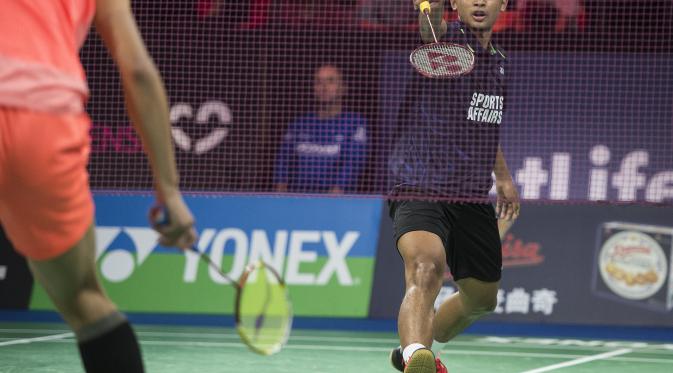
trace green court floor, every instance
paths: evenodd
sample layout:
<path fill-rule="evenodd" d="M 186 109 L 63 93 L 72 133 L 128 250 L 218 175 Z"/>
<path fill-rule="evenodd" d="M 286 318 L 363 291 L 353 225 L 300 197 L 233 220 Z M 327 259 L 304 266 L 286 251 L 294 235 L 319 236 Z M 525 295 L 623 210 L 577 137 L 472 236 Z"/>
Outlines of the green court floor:
<path fill-rule="evenodd" d="M 288 346 L 280 353 L 270 357 L 261 357 L 250 352 L 239 342 L 234 330 L 206 327 L 136 326 L 145 358 L 147 371 L 160 373 L 175 372 L 218 373 L 223 372 L 258 373 L 366 373 L 395 372 L 388 362 L 388 351 L 398 343 L 393 333 L 377 333 L 294 330 Z M 573 373 L 669 373 L 673 372 L 673 344 L 619 341 L 554 339 L 475 336 L 463 336 L 448 344 L 441 356 L 451 373 L 506 373 L 515 372 L 538 373 L 553 371 Z M 0 323 L 0 373 L 63 372 L 82 372 L 73 336 L 62 324 Z"/>

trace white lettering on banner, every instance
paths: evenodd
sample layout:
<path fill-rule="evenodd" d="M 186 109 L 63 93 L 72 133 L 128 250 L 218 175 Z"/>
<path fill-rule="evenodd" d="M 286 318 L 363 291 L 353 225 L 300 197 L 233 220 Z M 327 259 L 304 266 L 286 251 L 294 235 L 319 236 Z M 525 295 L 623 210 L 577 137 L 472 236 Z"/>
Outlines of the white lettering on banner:
<path fill-rule="evenodd" d="M 348 253 L 352 250 L 360 236 L 360 232 L 348 231 L 340 239 L 334 231 L 292 231 L 282 230 L 276 231 L 273 246 L 265 230 L 252 230 L 250 241 L 242 230 L 228 228 L 218 232 L 213 229 L 204 229 L 196 246 L 200 252 L 206 252 L 209 246 L 211 247 L 211 259 L 221 267 L 225 248 L 230 240 L 233 247 L 233 264 L 227 275 L 235 279 L 241 274 L 247 263 L 262 260 L 274 267 L 284 278 L 287 284 L 296 285 L 326 285 L 334 276 L 341 286 L 351 286 L 355 284 L 346 261 Z M 183 279 L 187 283 L 196 281 L 200 263 L 198 254 L 187 251 Z M 302 264 L 316 263 L 318 259 L 318 252 L 310 246 L 323 246 L 327 254 L 327 261 L 319 271 L 302 272 Z M 216 283 L 227 283 L 213 268 L 209 275 Z M 255 281 L 255 277 L 251 277 L 248 281 Z"/>
<path fill-rule="evenodd" d="M 317 253 L 314 251 L 303 251 L 302 249 L 305 243 L 316 243 L 320 242 L 320 233 L 316 231 L 296 231 L 292 233 L 290 240 L 287 267 L 285 275 L 286 281 L 299 285 L 307 285 L 315 282 L 315 276 L 312 274 L 299 273 L 299 268 L 301 263 L 314 263 L 317 259 Z"/>
<path fill-rule="evenodd" d="M 200 255 L 191 251 L 185 251 L 185 270 L 183 275 L 183 279 L 185 283 L 195 282 L 197 277 L 197 273 L 200 257 Z M 216 233 L 216 229 L 206 229 L 201 232 L 196 247 L 200 254 L 206 251 L 213 239 Z"/>
<path fill-rule="evenodd" d="M 612 185 L 619 190 L 618 197 L 619 200 L 636 200 L 637 190 L 644 187 L 646 183 L 646 177 L 638 171 L 639 168 L 648 164 L 649 156 L 646 151 L 635 151 L 628 154 L 622 161 L 619 173 L 615 174 L 612 179 Z"/>
<path fill-rule="evenodd" d="M 571 158 L 569 153 L 555 153 L 552 158 L 552 168 L 550 198 L 553 200 L 567 200 L 568 198 L 569 182 L 561 182 L 564 180 L 569 180 L 570 176 Z"/>
<path fill-rule="evenodd" d="M 533 294 L 531 299 L 533 312 L 540 312 L 546 315 L 551 315 L 553 311 L 553 307 L 558 301 L 556 294 L 556 292 L 545 288 L 533 291 Z"/>
<path fill-rule="evenodd" d="M 359 232 L 346 232 L 340 244 L 334 232 L 323 232 L 323 238 L 328 254 L 328 261 L 322 270 L 316 281 L 319 284 L 326 284 L 334 273 L 337 277 L 338 283 L 346 285 L 352 285 L 353 283 L 349 270 L 345 263 L 346 256 L 359 237 Z"/>
<path fill-rule="evenodd" d="M 533 157 L 524 159 L 524 168 L 516 172 L 515 177 L 518 184 L 522 186 L 521 194 L 524 199 L 539 199 L 541 194 L 540 190 L 542 186 L 546 185 L 548 181 L 548 172 L 542 168 L 542 159 Z"/>
<path fill-rule="evenodd" d="M 231 240 L 234 242 L 234 261 L 231 270 L 226 274 L 234 279 L 238 279 L 243 272 L 246 264 L 245 260 L 248 243 L 248 239 L 244 231 L 234 228 L 228 228 L 220 231 L 215 238 L 211 246 L 211 252 L 210 257 L 213 262 L 222 269 L 222 262 L 224 255 L 224 251 L 226 243 Z M 216 283 L 225 284 L 230 283 L 227 279 L 221 276 L 218 271 L 213 268 L 209 268 L 209 274 L 211 279 Z"/>
<path fill-rule="evenodd" d="M 237 228 L 214 229 L 208 228 L 201 231 L 196 247 L 199 253 L 210 251 L 209 255 L 212 262 L 222 270 L 225 254 L 232 257 L 233 261 L 226 275 L 237 280 L 243 272 L 247 264 L 261 260 L 269 264 L 281 274 L 285 273 L 285 282 L 292 285 L 326 285 L 333 277 L 342 286 L 351 286 L 358 282 L 353 280 L 346 258 L 360 237 L 360 232 L 347 230 L 341 238 L 334 231 L 300 230 L 293 231 L 279 230 L 274 233 L 273 245 L 266 230 L 257 229 L 252 230 L 249 238 L 245 231 Z M 120 282 L 129 278 L 137 267 L 143 264 L 157 245 L 158 234 L 150 228 L 126 227 L 102 227 L 96 227 L 96 259 L 101 261 L 101 273 L 106 280 L 113 282 Z M 191 251 L 184 251 L 185 265 L 182 277 L 185 284 L 197 281 L 199 267 L 202 263 L 199 254 Z M 318 262 L 318 247 L 323 247 L 327 255 L 325 264 L 319 269 L 301 271 L 302 264 L 309 264 Z M 127 235 L 132 242 L 133 248 L 109 248 L 115 240 L 122 233 Z M 220 284 L 227 284 L 228 280 L 219 274 L 216 269 L 209 267 L 208 271 L 211 281 Z M 248 280 L 254 283 L 256 279 L 254 275 Z"/>
<path fill-rule="evenodd" d="M 4 280 L 6 278 L 7 274 L 7 266 L 0 266 L 0 281 Z"/>
<path fill-rule="evenodd" d="M 607 146 L 599 145 L 593 148 L 590 152 L 590 160 L 593 165 L 601 167 L 592 169 L 590 174 L 589 189 L 589 194 L 588 199 L 594 201 L 603 200 L 607 199 L 608 182 L 609 182 L 608 170 L 604 168 L 610 160 L 611 154 Z"/>
<path fill-rule="evenodd" d="M 673 171 L 668 172 L 661 172 L 657 174 L 651 179 L 649 184 L 646 190 L 645 197 L 647 201 L 658 203 L 662 202 L 667 199 L 673 199 Z"/>
<path fill-rule="evenodd" d="M 673 199 L 673 170 L 662 171 L 649 176 L 644 172 L 649 165 L 651 155 L 645 150 L 637 150 L 627 153 L 622 160 L 618 163 L 619 169 L 611 174 L 608 166 L 611 160 L 611 151 L 606 145 L 596 145 L 589 151 L 589 159 L 591 167 L 588 177 L 587 199 L 594 201 L 607 200 L 611 186 L 616 193 L 616 200 L 629 202 L 638 200 L 641 192 L 645 201 L 658 203 Z M 569 153 L 560 152 L 551 154 L 551 161 L 546 161 L 543 157 L 535 156 L 524 157 L 521 169 L 513 169 L 512 174 L 516 182 L 521 187 L 521 198 L 531 200 L 546 198 L 554 200 L 566 200 L 570 198 L 570 182 L 573 177 L 572 170 L 573 159 Z M 549 195 L 544 196 L 542 192 L 546 186 Z M 545 169 L 544 164 L 550 164 L 550 169 Z M 571 198 L 585 198 L 579 195 Z"/>
<path fill-rule="evenodd" d="M 253 230 L 250 248 L 250 257 L 248 262 L 253 262 L 262 261 L 269 264 L 275 269 L 281 269 L 284 263 L 288 238 L 288 231 L 284 230 L 280 230 L 276 232 L 273 251 L 271 250 L 271 246 L 268 238 L 264 230 Z M 257 273 L 255 271 L 250 279 L 251 282 L 255 282 Z"/>
<path fill-rule="evenodd" d="M 505 302 L 505 313 L 518 313 L 527 314 L 529 313 L 530 299 L 530 294 L 526 292 L 523 288 L 516 288 L 507 294 Z"/>
<path fill-rule="evenodd" d="M 519 287 L 509 292 L 499 288 L 497 295 L 497 303 L 493 313 L 500 314 L 509 314 L 516 313 L 527 314 L 531 313 L 531 307 L 533 313 L 541 313 L 548 316 L 553 314 L 554 306 L 558 303 L 557 292 L 546 288 L 538 289 L 532 291 L 532 295 L 523 288 Z M 435 301 L 434 305 L 436 309 L 457 290 L 451 286 L 443 286 Z"/>

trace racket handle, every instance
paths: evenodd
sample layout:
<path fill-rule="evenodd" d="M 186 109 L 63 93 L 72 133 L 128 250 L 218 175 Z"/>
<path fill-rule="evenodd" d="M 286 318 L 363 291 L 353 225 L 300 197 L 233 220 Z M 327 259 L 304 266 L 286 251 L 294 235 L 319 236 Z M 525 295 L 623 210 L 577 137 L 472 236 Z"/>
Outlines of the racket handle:
<path fill-rule="evenodd" d="M 161 227 L 168 225 L 170 221 L 167 209 L 162 205 L 156 205 L 150 208 L 149 215 L 149 220 L 151 225 L 156 228 Z"/>
<path fill-rule="evenodd" d="M 421 12 L 427 14 L 429 14 L 431 11 L 431 5 L 429 1 L 424 1 L 419 4 L 420 13 Z"/>
<path fill-rule="evenodd" d="M 156 229 L 166 226 L 170 223 L 170 218 L 167 209 L 162 205 L 158 204 L 150 208 L 149 215 L 149 220 L 151 225 Z M 191 246 L 184 249 L 186 249 L 201 255 L 202 253 L 194 246 Z"/>

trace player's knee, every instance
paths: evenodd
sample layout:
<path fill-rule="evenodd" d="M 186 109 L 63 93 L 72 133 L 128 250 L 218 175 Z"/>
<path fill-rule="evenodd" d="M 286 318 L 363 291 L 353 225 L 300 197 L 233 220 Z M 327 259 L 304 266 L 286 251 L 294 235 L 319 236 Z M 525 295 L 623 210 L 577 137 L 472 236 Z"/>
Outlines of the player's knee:
<path fill-rule="evenodd" d="M 116 309 L 116 307 L 102 291 L 100 288 L 86 288 L 79 289 L 70 296 L 58 300 L 54 300 L 54 302 L 61 313 L 64 319 L 73 329 L 77 330 L 83 325 L 89 324 L 103 317 Z"/>
<path fill-rule="evenodd" d="M 496 309 L 497 305 L 497 294 L 491 295 L 486 295 L 479 297 L 472 302 L 472 306 L 469 312 L 474 316 L 482 316 L 491 313 Z"/>
<path fill-rule="evenodd" d="M 444 270 L 444 266 L 433 260 L 416 260 L 410 263 L 410 267 L 408 277 L 413 285 L 419 286 L 425 288 L 440 288 Z"/>

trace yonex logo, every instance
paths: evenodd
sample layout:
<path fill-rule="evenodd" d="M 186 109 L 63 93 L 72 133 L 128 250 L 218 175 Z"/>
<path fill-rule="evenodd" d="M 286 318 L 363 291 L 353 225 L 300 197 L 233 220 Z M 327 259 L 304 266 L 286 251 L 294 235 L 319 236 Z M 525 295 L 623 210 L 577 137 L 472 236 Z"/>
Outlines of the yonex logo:
<path fill-rule="evenodd" d="M 277 230 L 270 239 L 269 232 L 260 229 L 254 230 L 249 234 L 238 228 L 227 228 L 222 230 L 206 229 L 201 232 L 197 248 L 201 252 L 208 250 L 211 260 L 217 264 L 222 263 L 226 248 L 230 250 L 227 254 L 233 255 L 232 263 L 227 275 L 237 279 L 242 273 L 247 263 L 263 260 L 278 271 L 289 285 L 326 285 L 333 277 L 342 286 L 358 285 L 359 279 L 352 278 L 346 259 L 360 236 L 359 232 L 349 231 L 340 237 L 333 231 L 285 230 Z M 186 260 L 183 280 L 188 283 L 197 281 L 198 267 L 203 264 L 199 259 L 199 255 L 186 251 Z M 228 283 L 215 269 L 209 268 L 209 276 L 212 281 L 219 283 Z M 321 246 L 327 254 L 327 260 L 322 266 L 317 251 Z"/>
<path fill-rule="evenodd" d="M 230 269 L 223 268 L 231 278 L 238 278 L 247 264 L 261 259 L 268 263 L 281 273 L 287 283 L 293 285 L 325 285 L 334 278 L 340 286 L 357 285 L 361 279 L 353 278 L 346 260 L 360 236 L 360 232 L 348 231 L 341 236 L 332 231 L 286 230 L 275 231 L 271 239 L 267 231 L 259 229 L 253 230 L 249 233 L 237 228 L 214 229 L 210 228 L 202 230 L 196 247 L 201 252 L 207 252 L 213 262 L 222 267 L 226 261 L 224 255 L 231 256 Z M 108 227 L 102 226 L 96 228 L 96 258 L 99 262 L 102 277 L 111 282 L 122 282 L 130 278 L 136 269 L 140 267 L 157 247 L 158 234 L 150 228 L 128 227 Z M 186 251 L 182 280 L 187 283 L 197 282 L 198 267 L 205 264 L 199 260 L 199 255 Z M 216 270 L 209 268 L 210 281 L 223 284 L 228 282 Z M 132 247 L 124 247 L 117 245 L 118 239 L 126 236 Z M 318 250 L 326 252 L 326 257 L 318 257 Z"/>
<path fill-rule="evenodd" d="M 439 52 L 433 51 L 429 51 L 427 54 L 428 60 L 429 58 L 431 68 L 434 70 L 443 69 L 449 72 L 458 72 L 462 70 L 461 66 L 457 64 L 459 58 L 453 55 L 449 55 Z"/>
<path fill-rule="evenodd" d="M 157 246 L 158 233 L 149 228 L 125 227 L 96 227 L 96 259 L 100 261 L 100 270 L 103 277 L 110 282 L 121 282 L 128 279 L 133 273 L 136 268 L 143 264 L 151 253 Z M 128 248 L 118 247 L 110 247 L 113 243 L 122 233 L 126 235 L 131 240 L 135 250 L 135 253 Z"/>

